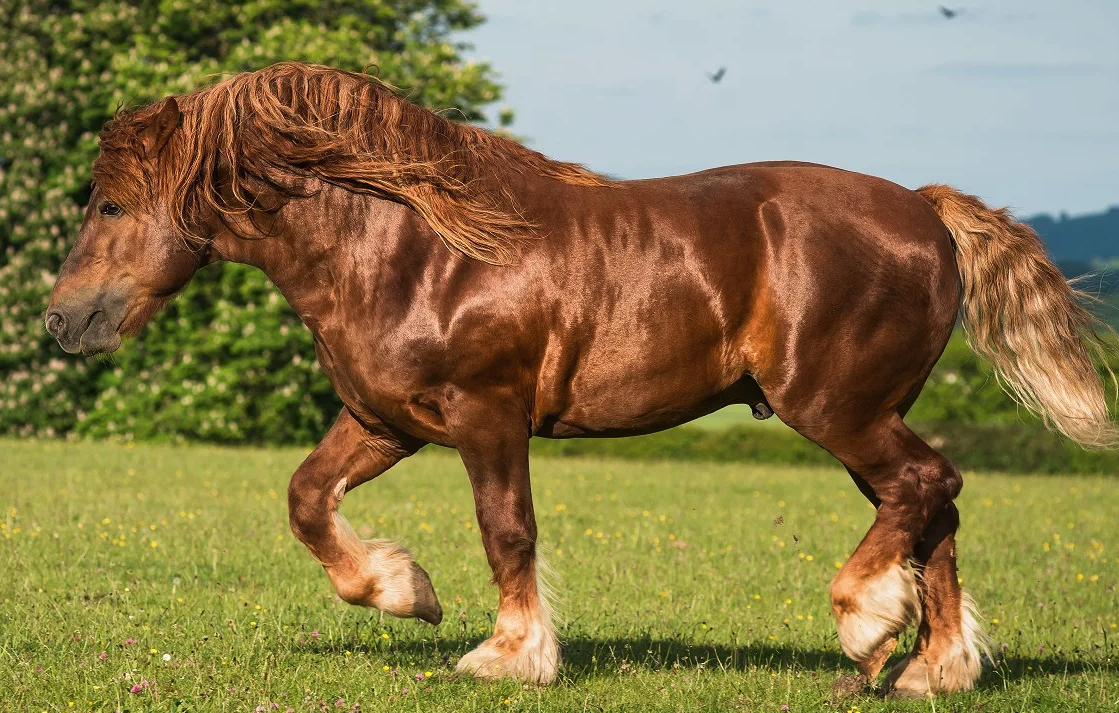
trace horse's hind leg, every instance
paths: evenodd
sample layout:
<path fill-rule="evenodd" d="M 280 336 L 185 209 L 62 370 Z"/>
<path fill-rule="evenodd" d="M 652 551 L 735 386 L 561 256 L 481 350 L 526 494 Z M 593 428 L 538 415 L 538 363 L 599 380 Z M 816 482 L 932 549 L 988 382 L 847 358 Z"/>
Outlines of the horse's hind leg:
<path fill-rule="evenodd" d="M 962 483 L 955 467 L 907 428 L 897 413 L 890 413 L 854 434 L 830 433 L 816 440 L 843 462 L 878 508 L 873 526 L 831 584 L 831 599 L 837 622 L 840 643 L 845 653 L 859 664 L 860 671 L 871 681 L 876 677 L 895 646 L 898 635 L 922 616 L 918 582 L 910 563 L 925 532 L 957 495 Z"/>
<path fill-rule="evenodd" d="M 939 691 L 947 692 L 971 689 L 981 672 L 981 652 L 990 657 L 986 635 L 980 625 L 974 601 L 962 590 L 957 577 L 955 535 L 959 525 L 959 513 L 955 503 L 948 503 L 931 521 L 914 549 L 912 563 L 918 573 L 917 584 L 921 599 L 921 615 L 917 638 L 913 650 L 891 670 L 884 683 L 884 689 L 892 695 L 903 697 L 921 697 Z M 860 663 L 860 669 L 872 683 L 896 645 L 896 639 L 890 639 L 880 648 L 879 655 Z M 871 488 L 859 475 L 849 469 L 855 482 L 876 508 L 882 505 Z"/>
<path fill-rule="evenodd" d="M 974 602 L 960 587 L 956 567 L 955 534 L 959 524 L 959 514 L 955 504 L 949 503 L 929 524 L 915 550 L 913 558 L 921 573 L 919 583 L 922 593 L 922 618 L 913 650 L 887 676 L 884 687 L 892 695 L 903 697 L 922 697 L 935 692 L 949 692 L 971 689 L 981 673 L 981 652 L 990 656 L 986 636 L 979 623 Z"/>
<path fill-rule="evenodd" d="M 913 649 L 887 676 L 883 688 L 891 694 L 903 697 L 921 697 L 936 691 L 969 690 L 981 673 L 981 652 L 990 656 L 986 635 L 979 623 L 974 601 L 960 588 L 956 566 L 955 535 L 959 525 L 959 511 L 950 501 L 931 521 L 914 549 L 912 561 L 918 572 L 917 583 L 922 605 L 917 639 Z M 879 650 L 879 655 L 860 664 L 860 669 L 872 683 L 896 645 L 894 638 L 886 642 Z M 847 469 L 859 489 L 877 509 L 882 505 L 871 486 L 857 472 Z M 919 395 L 922 388 L 916 387 L 897 409 L 899 416 L 904 417 Z"/>
<path fill-rule="evenodd" d="M 420 444 L 404 444 L 386 429 L 379 432 L 367 430 L 344 409 L 324 439 L 295 472 L 289 485 L 288 496 L 291 527 L 297 537 L 323 566 L 339 596 L 351 604 L 373 607 L 399 617 L 415 617 L 433 624 L 441 622 L 442 611 L 426 572 L 414 562 L 408 551 L 388 540 L 361 540 L 337 509 L 347 491 L 374 478 L 417 449 Z"/>

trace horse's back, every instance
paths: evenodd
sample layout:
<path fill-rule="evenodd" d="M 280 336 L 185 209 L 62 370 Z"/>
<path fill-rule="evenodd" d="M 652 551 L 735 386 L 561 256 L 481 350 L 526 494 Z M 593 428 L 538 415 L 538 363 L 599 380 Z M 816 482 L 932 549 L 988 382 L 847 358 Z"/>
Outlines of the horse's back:
<path fill-rule="evenodd" d="M 920 194 L 882 178 L 817 164 L 791 161 L 768 161 L 717 168 L 681 176 L 626 183 L 628 189 L 644 194 L 642 200 L 664 206 L 680 220 L 692 220 L 694 225 L 687 235 L 697 253 L 717 255 L 716 272 L 727 265 L 726 248 L 737 250 L 737 262 L 752 261 L 760 267 L 756 279 L 766 281 L 774 294 L 800 291 L 807 287 L 825 288 L 830 298 L 844 292 L 864 303 L 877 303 L 880 289 L 900 297 L 908 288 L 916 301 L 928 299 L 930 309 L 943 313 L 945 295 L 952 304 L 947 311 L 954 314 L 958 281 L 950 235 L 930 204 Z"/>

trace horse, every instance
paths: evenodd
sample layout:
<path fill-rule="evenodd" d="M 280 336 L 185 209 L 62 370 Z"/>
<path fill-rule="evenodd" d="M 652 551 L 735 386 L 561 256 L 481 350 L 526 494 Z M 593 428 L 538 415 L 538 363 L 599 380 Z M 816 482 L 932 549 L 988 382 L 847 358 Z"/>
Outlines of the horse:
<path fill-rule="evenodd" d="M 878 178 L 811 163 L 767 161 L 650 180 L 616 181 L 415 106 L 373 77 L 319 66 L 283 62 L 115 116 L 103 129 L 84 223 L 53 288 L 44 326 L 67 353 L 113 352 L 208 264 L 234 260 L 265 272 L 313 335 L 317 358 L 344 405 L 332 427 L 293 475 L 287 492 L 291 527 L 346 602 L 438 625 L 443 613 L 430 578 L 407 550 L 389 539 L 361 540 L 338 511 L 345 495 L 431 442 L 458 450 L 472 487 L 481 538 L 500 598 L 493 634 L 456 663 L 462 674 L 547 684 L 556 677 L 561 654 L 545 586 L 529 479 L 530 438 L 618 437 L 664 430 L 737 402 L 778 418 L 837 458 L 876 509 L 874 523 L 829 586 L 840 647 L 873 686 L 907 627 L 919 627 L 912 650 L 889 671 L 880 689 L 902 697 L 972 689 L 981 673 L 986 641 L 972 598 L 961 590 L 956 569 L 958 470 L 903 422 L 960 319 L 972 348 L 991 363 L 1008 392 L 1060 433 L 1086 447 L 1110 447 L 1117 439 L 1093 359 L 1104 346 L 1090 311 L 1048 258 L 1039 236 L 1008 213 L 942 184 L 910 190 Z"/>

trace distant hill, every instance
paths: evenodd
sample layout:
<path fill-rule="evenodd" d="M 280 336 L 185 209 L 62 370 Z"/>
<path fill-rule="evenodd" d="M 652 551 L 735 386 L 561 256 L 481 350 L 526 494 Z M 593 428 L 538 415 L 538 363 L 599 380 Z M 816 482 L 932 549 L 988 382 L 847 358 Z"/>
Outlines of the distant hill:
<path fill-rule="evenodd" d="M 1079 288 L 1100 297 L 1119 308 L 1119 206 L 1113 206 L 1104 212 L 1071 217 L 1063 213 L 1057 218 L 1044 214 L 1025 219 L 1044 240 L 1051 255 L 1067 278 L 1089 275 L 1079 282 Z M 1119 328 L 1119 312 L 1112 307 L 1100 315 Z"/>
<path fill-rule="evenodd" d="M 1119 206 L 1112 206 L 1105 212 L 1074 217 L 1062 214 L 1057 218 L 1044 214 L 1025 219 L 1044 240 L 1051 255 L 1067 278 L 1082 277 L 1077 288 L 1103 299 L 1097 310 L 1098 315 L 1114 328 L 1119 329 Z"/>
<path fill-rule="evenodd" d="M 1044 239 L 1054 260 L 1060 263 L 1082 263 L 1088 265 L 1112 262 L 1119 257 L 1119 206 L 1112 206 L 1105 212 L 1074 217 L 1063 214 L 1056 218 L 1046 214 L 1037 215 L 1026 220 Z"/>

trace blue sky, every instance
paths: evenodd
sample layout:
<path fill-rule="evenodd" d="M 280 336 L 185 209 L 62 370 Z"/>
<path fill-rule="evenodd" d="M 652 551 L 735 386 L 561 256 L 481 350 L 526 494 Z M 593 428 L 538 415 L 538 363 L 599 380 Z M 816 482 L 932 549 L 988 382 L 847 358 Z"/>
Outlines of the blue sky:
<path fill-rule="evenodd" d="M 910 187 L 944 181 L 1027 215 L 1043 211 L 1096 212 L 1119 202 L 1119 0 L 1017 0 L 945 3 L 962 11 L 951 21 L 940 16 L 937 2 L 902 0 L 791 0 L 766 2 L 719 0 L 479 0 L 488 22 L 464 37 L 477 46 L 472 56 L 492 62 L 508 90 L 502 103 L 517 110 L 514 130 L 539 151 L 626 179 L 683 173 L 715 166 L 767 159 L 811 160 L 882 176 Z M 726 66 L 723 82 L 713 85 L 705 75 Z"/>

